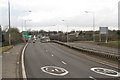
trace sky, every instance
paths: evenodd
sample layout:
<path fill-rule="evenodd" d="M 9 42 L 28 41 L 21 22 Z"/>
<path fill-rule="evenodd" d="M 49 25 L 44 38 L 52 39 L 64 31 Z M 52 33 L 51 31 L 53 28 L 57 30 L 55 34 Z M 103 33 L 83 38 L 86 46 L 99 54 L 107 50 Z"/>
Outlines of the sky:
<path fill-rule="evenodd" d="M 99 27 L 107 27 L 112 30 L 116 29 L 117 31 L 118 27 L 118 3 L 120 0 L 10 0 L 11 14 L 11 27 L 16 27 L 20 29 L 21 30 L 37 30 L 56 31 L 60 30 L 63 31 L 67 31 L 67 25 L 68 27 L 68 31 L 75 30 L 93 30 L 93 12 L 95 15 L 95 30 L 99 30 Z M 8 0 L 0 0 L 0 23 L 3 27 L 4 29 L 7 28 L 8 28 Z M 85 13 L 85 11 L 89 11 L 89 13 Z M 25 24 L 26 21 L 26 26 Z M 30 11 L 32 12 L 29 12 Z"/>

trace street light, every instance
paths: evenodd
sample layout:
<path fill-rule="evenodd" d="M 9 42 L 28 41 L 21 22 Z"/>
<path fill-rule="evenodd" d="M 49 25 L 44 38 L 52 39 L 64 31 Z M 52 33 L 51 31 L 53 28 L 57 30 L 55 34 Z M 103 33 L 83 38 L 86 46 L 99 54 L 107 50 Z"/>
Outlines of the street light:
<path fill-rule="evenodd" d="M 8 14 L 9 26 L 9 45 L 11 45 L 11 37 L 10 24 L 10 0 L 8 0 Z"/>
<path fill-rule="evenodd" d="M 67 26 L 67 44 L 68 42 L 68 24 Z M 64 21 L 66 20 L 61 20 Z"/>
<path fill-rule="evenodd" d="M 25 20 L 25 28 L 26 26 L 26 21 L 32 21 L 30 20 Z M 33 11 L 29 10 L 24 12 L 29 12 L 29 13 Z M 22 26 L 22 30 L 23 32 L 23 28 Z"/>
<path fill-rule="evenodd" d="M 27 21 L 33 21 L 31 20 L 25 20 L 25 31 L 26 29 L 26 25 Z"/>
<path fill-rule="evenodd" d="M 90 11 L 85 11 L 85 13 L 92 13 L 93 17 L 93 40 L 95 43 L 95 13 Z"/>

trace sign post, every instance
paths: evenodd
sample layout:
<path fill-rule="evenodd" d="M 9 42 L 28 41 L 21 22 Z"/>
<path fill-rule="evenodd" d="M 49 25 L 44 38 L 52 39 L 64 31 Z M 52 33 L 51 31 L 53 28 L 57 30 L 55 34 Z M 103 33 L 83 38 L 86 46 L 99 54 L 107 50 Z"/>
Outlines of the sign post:
<path fill-rule="evenodd" d="M 106 36 L 106 40 L 105 41 L 107 44 L 108 40 L 108 27 L 101 27 L 99 28 L 100 32 L 99 39 L 100 43 L 102 39 L 101 36 L 103 34 L 107 35 Z"/>

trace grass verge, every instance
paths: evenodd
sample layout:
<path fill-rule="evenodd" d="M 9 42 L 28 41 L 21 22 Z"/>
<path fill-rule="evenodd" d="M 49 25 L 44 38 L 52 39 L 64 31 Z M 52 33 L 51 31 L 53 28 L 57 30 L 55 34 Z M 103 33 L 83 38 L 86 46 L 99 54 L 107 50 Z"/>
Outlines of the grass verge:
<path fill-rule="evenodd" d="M 107 43 L 103 43 L 105 42 L 98 43 L 99 45 L 109 47 L 114 48 L 118 48 L 118 47 L 120 43 L 120 41 L 110 41 Z"/>
<path fill-rule="evenodd" d="M 112 48 L 117 48 L 118 49 L 120 42 L 120 41 L 110 41 L 106 43 L 104 42 L 99 42 L 87 41 L 78 41 L 74 43 L 86 43 L 93 44 L 101 46 L 104 46 Z"/>
<path fill-rule="evenodd" d="M 8 46 L 5 46 L 0 48 L 0 51 L 4 52 L 8 50 L 14 46 L 12 45 Z"/>

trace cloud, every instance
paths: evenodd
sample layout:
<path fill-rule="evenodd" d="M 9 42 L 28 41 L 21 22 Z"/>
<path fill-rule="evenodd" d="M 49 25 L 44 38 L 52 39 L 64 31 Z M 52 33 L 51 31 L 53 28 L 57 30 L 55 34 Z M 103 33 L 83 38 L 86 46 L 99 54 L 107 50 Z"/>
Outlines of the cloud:
<path fill-rule="evenodd" d="M 117 26 L 118 21 L 117 22 L 118 14 L 118 9 L 117 11 L 118 1 L 120 0 L 10 0 L 11 2 L 11 24 L 12 26 L 16 26 L 20 27 L 20 26 L 24 25 L 24 20 L 28 19 L 32 19 L 32 21 L 28 23 L 32 26 L 29 28 L 32 28 L 34 26 L 38 26 L 35 28 L 39 27 L 44 26 L 48 27 L 52 25 L 64 25 L 65 27 L 65 23 L 70 26 L 84 26 L 88 27 L 92 26 L 92 14 L 87 14 L 83 12 L 87 10 L 90 11 L 94 11 L 95 13 L 96 22 L 96 26 L 116 26 L 116 27 L 112 27 L 111 29 L 117 28 L 118 24 Z M 1 0 L 0 7 L 1 9 L 2 7 L 2 25 L 8 25 L 8 23 L 7 16 L 8 18 L 7 9 L 7 0 Z M 27 13 L 28 9 L 29 10 L 33 11 L 31 13 Z M 64 24 L 62 21 L 60 21 L 64 19 L 65 20 Z M 1 15 L 0 17 L 1 19 Z"/>

